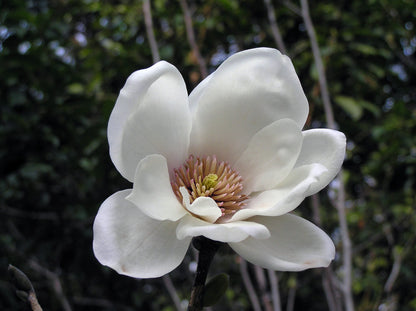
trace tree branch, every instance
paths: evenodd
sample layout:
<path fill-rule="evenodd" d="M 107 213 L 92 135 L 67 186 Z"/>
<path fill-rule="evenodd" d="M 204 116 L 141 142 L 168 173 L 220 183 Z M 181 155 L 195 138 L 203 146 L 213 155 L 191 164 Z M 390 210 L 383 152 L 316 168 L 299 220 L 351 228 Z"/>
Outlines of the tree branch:
<path fill-rule="evenodd" d="M 163 282 L 170 296 L 174 303 L 176 308 L 178 311 L 182 311 L 183 309 L 181 305 L 181 302 L 178 295 L 173 283 L 169 275 L 167 274 L 163 276 Z"/>
<path fill-rule="evenodd" d="M 203 78 L 207 77 L 208 73 L 206 63 L 200 52 L 200 51 L 195 39 L 195 35 L 193 25 L 191 14 L 188 6 L 186 0 L 179 0 L 184 16 L 185 26 L 186 28 L 187 38 L 192 50 L 192 52 L 198 63 L 200 72 Z"/>
<path fill-rule="evenodd" d="M 247 263 L 244 259 L 240 257 L 240 272 L 245 286 L 247 291 L 254 311 L 261 311 L 260 303 L 257 296 L 250 278 L 248 271 Z"/>
<path fill-rule="evenodd" d="M 143 0 L 143 10 L 145 21 L 146 31 L 149 42 L 154 63 L 158 62 L 160 59 L 160 57 L 158 49 L 157 42 L 155 38 L 152 19 L 150 1 L 148 0 Z"/>
<path fill-rule="evenodd" d="M 287 55 L 287 50 L 286 48 L 279 29 L 276 19 L 275 11 L 273 5 L 270 0 L 264 0 L 266 7 L 269 21 L 272 32 L 273 37 L 278 48 L 282 53 Z"/>
<path fill-rule="evenodd" d="M 273 304 L 273 310 L 276 311 L 281 311 L 281 302 L 279 290 L 279 281 L 275 271 L 270 269 L 268 269 L 268 275 L 271 287 L 271 291 Z"/>
<path fill-rule="evenodd" d="M 344 271 L 343 286 L 343 290 L 345 306 L 346 311 L 354 311 L 354 306 L 352 292 L 351 288 L 352 284 L 352 259 L 351 242 L 349 235 L 345 210 L 345 186 L 343 180 L 343 174 L 341 170 L 338 176 L 339 182 L 338 197 L 336 205 L 340 227 L 343 250 L 343 267 Z M 328 127 L 332 129 L 336 129 L 336 126 L 333 114 L 325 72 L 313 24 L 310 16 L 308 2 L 307 0 L 301 0 L 301 11 L 310 41 L 314 58 L 318 73 L 320 89 Z"/>

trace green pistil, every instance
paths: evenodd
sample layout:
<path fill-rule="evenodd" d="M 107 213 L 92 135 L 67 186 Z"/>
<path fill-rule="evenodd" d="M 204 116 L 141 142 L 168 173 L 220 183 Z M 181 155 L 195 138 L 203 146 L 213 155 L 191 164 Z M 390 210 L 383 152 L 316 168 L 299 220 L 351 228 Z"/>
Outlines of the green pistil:
<path fill-rule="evenodd" d="M 215 174 L 209 174 L 203 179 L 202 184 L 208 190 L 215 187 L 218 183 L 218 176 Z"/>

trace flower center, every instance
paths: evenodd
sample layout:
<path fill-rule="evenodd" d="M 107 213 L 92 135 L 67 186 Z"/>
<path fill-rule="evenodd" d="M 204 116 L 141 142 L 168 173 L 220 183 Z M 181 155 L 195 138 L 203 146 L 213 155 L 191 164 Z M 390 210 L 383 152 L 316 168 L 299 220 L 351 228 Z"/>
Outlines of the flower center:
<path fill-rule="evenodd" d="M 190 204 L 199 197 L 210 197 L 215 201 L 222 212 L 222 217 L 230 216 L 244 206 L 248 196 L 241 193 L 243 189 L 242 180 L 241 176 L 231 168 L 229 164 L 223 161 L 218 162 L 216 156 L 209 156 L 200 158 L 190 155 L 189 157 L 180 168 L 174 170 L 174 175 L 171 183 L 174 193 L 182 204 L 183 198 L 179 189 L 183 187 L 188 191 L 190 198 Z"/>

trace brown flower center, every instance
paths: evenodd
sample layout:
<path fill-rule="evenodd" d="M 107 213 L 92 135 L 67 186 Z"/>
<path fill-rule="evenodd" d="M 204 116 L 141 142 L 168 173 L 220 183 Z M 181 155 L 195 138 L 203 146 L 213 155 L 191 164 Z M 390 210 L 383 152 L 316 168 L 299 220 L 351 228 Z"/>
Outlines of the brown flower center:
<path fill-rule="evenodd" d="M 222 217 L 233 214 L 244 206 L 248 196 L 241 193 L 243 189 L 242 180 L 241 176 L 231 168 L 229 164 L 223 161 L 218 162 L 216 156 L 210 156 L 199 158 L 191 155 L 180 168 L 174 170 L 174 176 L 171 183 L 174 193 L 182 204 L 183 198 L 179 190 L 181 186 L 186 188 L 190 196 L 190 204 L 198 197 L 210 197 L 215 201 L 222 212 Z"/>

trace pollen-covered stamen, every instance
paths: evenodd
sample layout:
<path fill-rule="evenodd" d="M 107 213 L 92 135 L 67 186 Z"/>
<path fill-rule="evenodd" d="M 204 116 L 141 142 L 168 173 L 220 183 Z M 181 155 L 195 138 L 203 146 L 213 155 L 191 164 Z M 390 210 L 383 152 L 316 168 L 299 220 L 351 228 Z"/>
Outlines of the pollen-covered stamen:
<path fill-rule="evenodd" d="M 197 197 L 211 197 L 221 209 L 222 213 L 221 217 L 232 214 L 244 206 L 248 196 L 241 193 L 243 189 L 242 179 L 240 175 L 230 167 L 229 163 L 223 162 L 218 162 L 215 156 L 209 156 L 201 158 L 190 155 L 183 165 L 179 168 L 174 170 L 174 176 L 171 183 L 174 192 L 182 204 L 183 198 L 179 188 L 185 187 L 189 194 L 191 204 Z"/>

